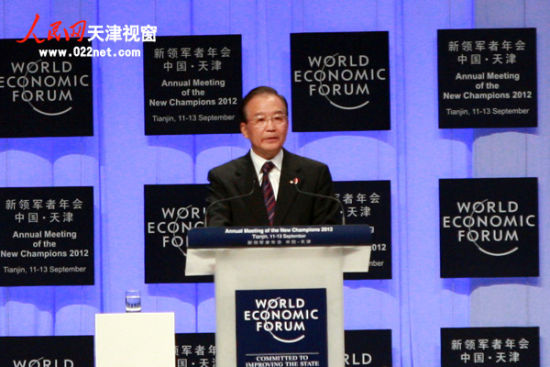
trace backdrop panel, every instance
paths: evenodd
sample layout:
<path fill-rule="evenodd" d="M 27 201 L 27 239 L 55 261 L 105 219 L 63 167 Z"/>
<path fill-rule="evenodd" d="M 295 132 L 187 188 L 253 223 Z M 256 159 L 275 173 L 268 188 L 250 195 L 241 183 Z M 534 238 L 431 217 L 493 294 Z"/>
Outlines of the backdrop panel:
<path fill-rule="evenodd" d="M 343 2 L 336 0 L 151 0 L 129 1 L 83 0 L 77 1 L 5 0 L 0 7 L 0 39 L 21 39 L 27 34 L 37 13 L 41 17 L 34 30 L 39 38 L 46 38 L 53 22 L 61 21 L 66 26 L 85 19 L 88 26 L 157 26 L 157 36 L 181 36 L 241 34 L 243 93 L 260 84 L 270 85 L 291 98 L 290 34 L 321 32 L 388 32 L 391 130 L 373 131 L 290 132 L 286 144 L 287 150 L 327 162 L 336 181 L 391 181 L 392 279 L 345 281 L 345 328 L 391 330 L 393 361 L 394 366 L 436 366 L 440 364 L 440 328 L 495 327 L 540 327 L 542 365 L 547 365 L 550 346 L 549 285 L 550 171 L 550 2 L 539 0 L 352 0 Z M 144 136 L 144 114 L 143 55 L 136 57 L 96 57 L 92 58 L 94 137 L 0 138 L 0 187 L 91 186 L 94 192 L 94 285 L 0 287 L 0 336 L 92 335 L 95 312 L 123 312 L 125 289 L 140 288 L 144 312 L 176 312 L 176 332 L 215 332 L 213 292 L 212 284 L 144 284 L 144 185 L 204 184 L 209 168 L 245 154 L 249 143 L 238 134 L 153 136 Z M 539 189 L 539 213 L 540 277 L 528 278 L 441 279 L 439 275 L 439 218 L 438 185 L 440 179 L 491 178 L 497 177 L 537 177 Z M 438 129 L 437 30 L 472 28 L 537 28 L 538 127 L 505 129 Z M 140 42 L 102 42 L 94 40 L 93 47 L 100 50 L 144 50 Z M 10 111 L 1 110 L 0 120 Z"/>

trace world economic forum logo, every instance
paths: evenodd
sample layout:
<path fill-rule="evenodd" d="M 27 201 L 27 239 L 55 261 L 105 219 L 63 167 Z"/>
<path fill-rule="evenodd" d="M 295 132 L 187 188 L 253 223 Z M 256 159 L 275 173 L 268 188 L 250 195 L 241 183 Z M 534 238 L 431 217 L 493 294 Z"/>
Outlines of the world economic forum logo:
<path fill-rule="evenodd" d="M 307 62 L 308 68 L 303 70 L 294 70 L 293 78 L 296 84 L 306 84 L 308 96 L 320 96 L 324 98 L 334 107 L 344 110 L 355 110 L 364 107 L 370 103 L 371 88 L 369 86 L 374 82 L 387 80 L 388 73 L 386 68 L 373 66 L 373 62 L 369 56 L 364 54 L 348 55 L 336 53 L 328 55 L 313 55 L 307 56 Z"/>
<path fill-rule="evenodd" d="M 11 103 L 27 103 L 31 109 L 39 114 L 45 116 L 54 117 L 66 114 L 72 109 L 73 93 L 73 88 L 86 87 L 90 87 L 90 75 L 85 73 L 80 74 L 73 69 L 73 63 L 68 61 L 58 61 L 42 60 L 41 59 L 34 61 L 12 61 L 10 64 L 11 74 L 6 77 L 6 86 L 11 92 Z"/>
<path fill-rule="evenodd" d="M 524 228 L 535 228 L 537 224 L 536 214 L 520 210 L 520 204 L 516 201 L 494 201 L 486 199 L 478 201 L 456 201 L 456 215 L 447 215 L 442 217 L 442 228 L 447 229 L 452 229 L 456 231 L 456 239 L 458 244 L 465 243 L 471 243 L 483 254 L 491 256 L 507 256 L 519 250 L 520 235 L 519 231 Z"/>
<path fill-rule="evenodd" d="M 538 276 L 539 270 L 538 200 L 538 187 L 537 178 L 529 177 L 519 178 L 488 178 L 440 179 L 439 184 L 440 218 L 440 246 L 441 274 L 442 278 L 469 277 Z"/>
<path fill-rule="evenodd" d="M 12 360 L 13 367 L 74 367 L 75 365 L 74 361 L 70 359 L 51 359 L 40 357 L 41 358 L 30 359 L 26 359 Z"/>
<path fill-rule="evenodd" d="M 254 299 L 254 308 L 243 311 L 243 321 L 254 324 L 254 330 L 259 333 L 264 332 L 268 333 L 277 341 L 283 343 L 295 343 L 301 341 L 306 337 L 307 321 L 312 320 L 319 320 L 319 308 L 309 308 L 304 299 L 299 297 L 289 298 L 276 297 L 276 298 L 259 298 Z"/>
<path fill-rule="evenodd" d="M 187 232 L 191 229 L 204 226 L 204 218 L 206 207 L 200 207 L 190 204 L 186 206 L 176 207 L 160 207 L 161 215 L 161 219 L 155 218 L 146 222 L 146 235 L 155 236 L 159 238 L 163 249 L 173 247 L 179 249 L 185 257 L 188 244 Z"/>

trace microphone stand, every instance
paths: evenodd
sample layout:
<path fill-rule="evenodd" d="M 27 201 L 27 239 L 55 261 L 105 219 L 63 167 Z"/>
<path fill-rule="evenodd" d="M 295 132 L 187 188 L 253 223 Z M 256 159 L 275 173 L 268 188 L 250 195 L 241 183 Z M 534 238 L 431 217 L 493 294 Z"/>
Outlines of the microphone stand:
<path fill-rule="evenodd" d="M 339 205 L 341 212 L 341 217 L 342 225 L 346 225 L 345 218 L 345 211 L 343 205 L 340 200 L 335 197 L 316 193 L 308 192 L 301 190 L 298 186 L 299 180 L 298 176 L 289 182 L 289 183 L 294 186 L 298 193 L 311 196 L 314 197 L 326 199 L 334 201 Z"/>

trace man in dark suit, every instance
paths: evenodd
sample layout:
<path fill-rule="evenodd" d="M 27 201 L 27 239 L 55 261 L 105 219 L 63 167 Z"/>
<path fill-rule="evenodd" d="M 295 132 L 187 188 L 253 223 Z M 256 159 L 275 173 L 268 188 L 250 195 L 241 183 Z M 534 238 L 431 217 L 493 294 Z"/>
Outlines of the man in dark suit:
<path fill-rule="evenodd" d="M 338 215 L 340 208 L 337 201 L 322 196 L 333 196 L 332 179 L 328 168 L 325 164 L 293 154 L 282 148 L 288 132 L 288 106 L 285 98 L 269 87 L 257 87 L 248 93 L 242 102 L 240 132 L 252 143 L 249 154 L 212 169 L 207 175 L 210 182 L 206 220 L 208 226 L 282 225 L 339 224 Z"/>

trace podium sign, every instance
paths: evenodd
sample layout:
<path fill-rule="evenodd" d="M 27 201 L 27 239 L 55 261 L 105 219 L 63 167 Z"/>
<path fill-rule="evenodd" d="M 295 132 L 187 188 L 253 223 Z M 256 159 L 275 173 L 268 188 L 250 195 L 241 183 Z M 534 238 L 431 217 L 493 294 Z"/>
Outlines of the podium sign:
<path fill-rule="evenodd" d="M 236 290 L 237 336 L 237 366 L 262 365 L 265 361 L 276 362 L 275 366 L 327 366 L 326 289 L 272 289 L 268 290 Z"/>
<path fill-rule="evenodd" d="M 217 322 L 216 329 L 217 367 L 243 367 L 262 364 L 284 367 L 315 366 L 341 367 L 344 359 L 343 298 L 343 272 L 365 272 L 368 268 L 370 253 L 370 227 L 365 225 L 345 226 L 312 226 L 197 228 L 190 231 L 188 237 L 189 241 L 187 275 L 202 275 L 215 274 Z"/>

